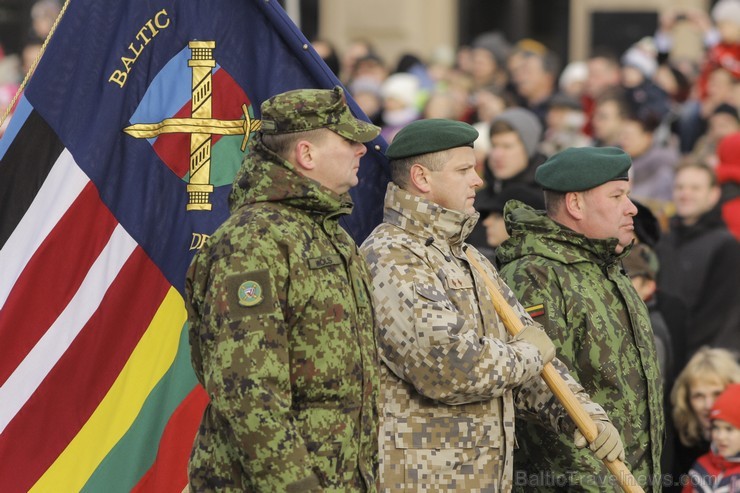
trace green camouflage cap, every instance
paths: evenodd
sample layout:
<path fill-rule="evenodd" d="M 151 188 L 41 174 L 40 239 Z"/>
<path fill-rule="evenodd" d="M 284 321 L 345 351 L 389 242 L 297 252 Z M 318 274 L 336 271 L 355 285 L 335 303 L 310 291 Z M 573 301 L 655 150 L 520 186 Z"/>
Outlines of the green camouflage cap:
<path fill-rule="evenodd" d="M 338 85 L 331 89 L 298 89 L 275 95 L 262 103 L 261 108 L 261 115 L 262 121 L 261 130 L 263 134 L 291 133 L 326 128 L 349 140 L 364 143 L 372 140 L 380 134 L 380 128 L 354 117 L 347 104 L 343 89 Z"/>

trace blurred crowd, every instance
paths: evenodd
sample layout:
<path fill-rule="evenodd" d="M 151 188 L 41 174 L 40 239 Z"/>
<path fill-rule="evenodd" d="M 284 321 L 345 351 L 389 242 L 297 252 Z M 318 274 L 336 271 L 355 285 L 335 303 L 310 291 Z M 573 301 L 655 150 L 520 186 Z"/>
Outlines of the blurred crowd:
<path fill-rule="evenodd" d="M 502 217 L 506 201 L 516 199 L 540 209 L 544 207 L 541 189 L 534 182 L 534 170 L 550 156 L 568 147 L 619 146 L 632 157 L 632 197 L 640 210 L 635 219 L 636 243 L 623 265 L 650 310 L 666 391 L 666 417 L 671 421 L 663 471 L 683 474 L 709 446 L 709 410 L 715 397 L 729 384 L 740 380 L 740 164 L 740 0 L 718 0 L 710 10 L 663 11 L 655 35 L 639 39 L 622 54 L 595 47 L 588 58 L 563 65 L 554 51 L 535 39 L 508 40 L 501 32 L 483 32 L 468 45 L 436 50 L 428 60 L 407 52 L 396 61 L 383 60 L 369 40 L 358 39 L 340 48 L 321 38 L 311 42 L 371 121 L 382 128 L 382 136 L 390 143 L 400 128 L 421 118 L 449 118 L 470 123 L 480 132 L 475 147 L 478 170 L 484 182 L 475 201 L 482 218 L 469 240 L 495 262 L 495 248 L 508 237 Z M 0 115 L 4 113 L 39 52 L 61 8 L 58 0 L 38 0 L 31 9 L 31 28 L 20 54 L 0 54 Z M 701 32 L 703 57 L 698 60 L 672 58 L 673 28 L 680 22 Z"/>
<path fill-rule="evenodd" d="M 544 206 L 542 192 L 534 180 L 534 170 L 550 156 L 568 147 L 619 146 L 632 157 L 631 196 L 640 210 L 635 219 L 636 243 L 623 265 L 650 311 L 666 391 L 665 406 L 669 426 L 663 472 L 676 476 L 687 472 L 694 460 L 709 449 L 710 428 L 709 413 L 714 399 L 727 385 L 740 379 L 738 356 L 740 349 L 740 78 L 740 0 L 718 0 L 709 12 L 694 9 L 661 12 L 655 35 L 638 39 L 622 54 L 595 47 L 588 58 L 563 65 L 551 48 L 534 39 L 509 40 L 501 32 L 487 32 L 455 50 L 437 50 L 428 60 L 406 52 L 394 63 L 380 57 L 371 40 L 356 39 L 339 50 L 326 40 L 315 40 L 312 44 L 389 143 L 403 126 L 421 118 L 449 118 L 473 124 L 481 134 L 475 145 L 478 170 L 484 182 L 475 200 L 482 219 L 468 240 L 495 262 L 496 247 L 508 237 L 502 215 L 506 201 L 516 199 L 541 210 Z M 696 30 L 703 42 L 701 59 L 679 59 L 672 56 L 673 34 L 679 22 Z"/>
<path fill-rule="evenodd" d="M 61 10 L 61 3 L 57 0 L 37 0 L 32 6 L 30 13 L 30 28 L 23 41 L 20 53 L 7 54 L 0 44 L 0 118 L 5 115 L 24 78 L 32 68 L 41 51 L 41 48 Z M 4 133 L 14 108 L 11 108 L 9 114 L 0 127 L 0 137 Z"/>

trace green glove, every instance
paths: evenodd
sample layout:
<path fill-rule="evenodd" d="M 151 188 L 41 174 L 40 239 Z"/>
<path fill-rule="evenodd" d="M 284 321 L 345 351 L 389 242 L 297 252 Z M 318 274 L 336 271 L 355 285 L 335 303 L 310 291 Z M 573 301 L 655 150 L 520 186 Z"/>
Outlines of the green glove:
<path fill-rule="evenodd" d="M 624 461 L 625 457 L 624 447 L 621 440 L 619 433 L 610 421 L 599 419 L 594 420 L 597 427 L 598 434 L 589 447 L 594 453 L 595 457 L 600 460 L 606 459 L 607 461 L 612 462 L 618 458 L 620 461 Z M 577 428 L 574 434 L 574 443 L 577 449 L 584 448 L 587 444 L 587 440 Z"/>

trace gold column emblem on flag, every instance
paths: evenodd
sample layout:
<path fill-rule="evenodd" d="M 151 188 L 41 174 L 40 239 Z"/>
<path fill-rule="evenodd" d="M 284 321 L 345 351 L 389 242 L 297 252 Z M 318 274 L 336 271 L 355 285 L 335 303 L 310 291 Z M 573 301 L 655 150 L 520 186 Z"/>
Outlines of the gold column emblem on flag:
<path fill-rule="evenodd" d="M 191 41 L 188 45 L 191 50 L 191 58 L 188 63 L 192 70 L 191 118 L 168 118 L 158 123 L 146 124 L 135 124 L 124 128 L 124 132 L 136 138 L 153 138 L 166 133 L 190 133 L 189 181 L 187 188 L 189 199 L 186 210 L 211 210 L 210 195 L 214 189 L 210 181 L 211 153 L 211 135 L 245 135 L 240 150 L 245 150 L 250 133 L 261 129 L 261 120 L 250 118 L 246 104 L 242 105 L 245 120 L 218 120 L 212 118 L 212 70 L 216 63 L 213 57 L 214 41 Z"/>

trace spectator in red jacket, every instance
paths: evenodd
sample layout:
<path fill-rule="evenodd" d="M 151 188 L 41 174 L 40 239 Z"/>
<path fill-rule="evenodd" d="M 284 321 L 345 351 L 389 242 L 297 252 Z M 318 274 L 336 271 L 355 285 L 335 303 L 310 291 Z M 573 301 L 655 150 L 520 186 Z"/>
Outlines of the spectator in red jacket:
<path fill-rule="evenodd" d="M 723 138 L 718 145 L 717 155 L 719 162 L 716 169 L 717 180 L 721 187 L 721 198 L 722 216 L 731 233 L 740 241 L 740 132 L 735 132 Z"/>

